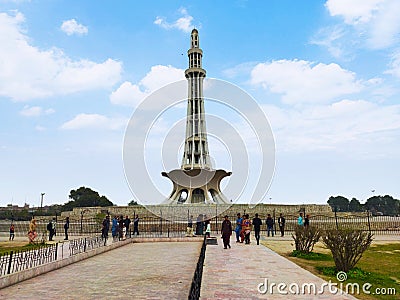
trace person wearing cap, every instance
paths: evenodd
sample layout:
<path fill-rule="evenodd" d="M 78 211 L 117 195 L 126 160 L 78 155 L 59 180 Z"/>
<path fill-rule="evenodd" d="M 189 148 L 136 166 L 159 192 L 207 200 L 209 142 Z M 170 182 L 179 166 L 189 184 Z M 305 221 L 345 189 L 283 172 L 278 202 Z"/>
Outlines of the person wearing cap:
<path fill-rule="evenodd" d="M 224 221 L 222 222 L 221 231 L 224 247 L 224 249 L 227 249 L 227 247 L 231 248 L 230 243 L 230 237 L 232 234 L 232 225 L 229 219 L 228 220 L 228 215 L 225 215 L 224 217 Z"/>

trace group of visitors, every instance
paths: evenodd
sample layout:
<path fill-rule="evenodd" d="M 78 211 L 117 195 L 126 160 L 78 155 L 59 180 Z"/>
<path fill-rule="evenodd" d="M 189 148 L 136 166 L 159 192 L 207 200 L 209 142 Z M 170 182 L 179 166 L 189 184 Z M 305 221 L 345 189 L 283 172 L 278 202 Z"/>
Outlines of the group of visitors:
<path fill-rule="evenodd" d="M 255 217 L 252 222 L 249 217 L 249 214 L 244 214 L 242 218 L 240 213 L 237 214 L 235 233 L 236 233 L 236 241 L 237 243 L 241 243 L 245 242 L 245 244 L 250 244 L 250 236 L 253 225 L 255 230 L 256 236 L 258 236 L 258 241 L 259 239 L 260 227 L 262 223 L 260 218 L 258 218 L 258 214 L 255 215 Z"/>
<path fill-rule="evenodd" d="M 186 236 L 188 237 L 195 236 L 201 236 L 205 234 L 208 237 L 210 237 L 211 231 L 211 226 L 210 219 L 206 216 L 208 215 L 199 214 L 196 220 L 196 228 L 194 232 L 193 225 L 193 215 L 191 215 L 188 219 Z"/>
<path fill-rule="evenodd" d="M 254 235 L 258 246 L 259 244 L 261 227 L 263 223 L 257 212 L 251 222 L 249 214 L 245 214 L 242 216 L 238 212 L 236 222 L 236 226 L 234 230 L 236 235 L 236 242 L 241 243 L 250 244 L 250 234 L 253 229 L 254 231 Z M 227 215 L 222 223 L 221 231 L 225 250 L 228 246 L 230 248 L 229 242 L 230 234 L 228 234 L 229 226 L 231 226 L 231 222 L 229 220 Z M 265 221 L 267 234 L 267 237 L 271 236 L 273 237 L 275 233 L 275 221 L 271 214 L 267 214 Z M 285 231 L 285 224 L 286 220 L 281 212 L 277 221 L 281 237 L 284 237 Z M 309 217 L 308 213 L 304 219 L 303 217 L 303 213 L 300 213 L 298 220 L 298 225 L 301 225 L 307 227 L 309 226 Z"/>
<path fill-rule="evenodd" d="M 53 237 L 56 236 L 56 230 L 57 224 L 55 216 L 52 220 L 51 219 L 47 225 L 47 231 L 49 231 L 49 239 L 47 240 L 52 241 L 53 241 Z"/>
<path fill-rule="evenodd" d="M 123 214 L 118 217 L 115 215 L 111 222 L 111 233 L 114 241 L 121 240 L 125 240 L 126 238 L 131 236 L 130 224 L 132 223 L 131 219 L 127 215 L 124 220 Z M 110 218 L 108 214 L 102 222 L 102 238 L 108 239 L 108 233 L 110 226 Z M 133 223 L 133 235 L 139 235 L 139 231 L 138 227 L 139 223 L 139 215 L 135 215 Z"/>
<path fill-rule="evenodd" d="M 309 222 L 310 216 L 308 213 L 303 219 L 303 213 L 300 213 L 299 218 L 298 216 L 297 224 L 300 226 L 305 226 L 303 227 L 308 228 L 309 226 Z"/>

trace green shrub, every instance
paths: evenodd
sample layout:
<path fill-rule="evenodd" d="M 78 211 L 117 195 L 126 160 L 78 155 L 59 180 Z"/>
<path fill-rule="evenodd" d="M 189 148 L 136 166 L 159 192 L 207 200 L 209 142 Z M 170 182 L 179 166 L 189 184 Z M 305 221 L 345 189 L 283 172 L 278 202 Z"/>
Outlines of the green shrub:
<path fill-rule="evenodd" d="M 342 271 L 347 272 L 354 267 L 359 260 L 362 256 L 363 252 L 368 249 L 373 239 L 373 235 L 369 233 L 358 230 L 338 229 L 340 230 L 326 230 L 322 236 L 323 243 L 332 253 L 335 264 L 337 271 Z"/>
<path fill-rule="evenodd" d="M 313 249 L 314 246 L 318 241 L 320 239 L 321 233 L 319 229 L 315 227 L 311 226 L 303 227 L 305 226 L 296 226 L 295 229 L 295 233 L 291 235 L 295 242 L 295 249 L 300 252 L 305 253 L 310 253 Z"/>

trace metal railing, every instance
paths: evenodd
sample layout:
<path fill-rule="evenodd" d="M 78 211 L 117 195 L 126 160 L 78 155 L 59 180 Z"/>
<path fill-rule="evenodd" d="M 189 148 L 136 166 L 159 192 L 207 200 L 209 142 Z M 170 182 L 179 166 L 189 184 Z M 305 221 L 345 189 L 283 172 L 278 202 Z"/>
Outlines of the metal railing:
<path fill-rule="evenodd" d="M 13 273 L 28 269 L 48 263 L 57 260 L 58 243 L 51 245 L 44 245 L 40 248 L 23 251 L 24 250 L 15 251 L 11 251 L 0 255 L 0 276 L 2 276 Z"/>
<path fill-rule="evenodd" d="M 346 216 L 337 214 L 336 216 L 318 215 L 311 215 L 309 223 L 322 229 L 333 229 L 338 227 L 352 229 L 360 229 L 382 235 L 389 234 L 400 235 L 400 217 L 390 216 L 373 216 L 367 212 Z M 141 214 L 138 227 L 139 233 L 139 237 L 185 237 L 187 228 L 187 222 L 177 218 L 170 218 L 166 220 L 150 213 L 146 215 Z M 70 237 L 93 235 L 100 235 L 101 231 L 101 220 L 93 218 L 70 220 L 70 226 L 68 233 Z M 27 236 L 29 226 L 29 222 L 25 221 L 14 221 L 16 237 Z M 285 231 L 293 231 L 297 222 L 298 215 L 284 215 L 286 220 L 285 227 Z M 223 219 L 222 215 L 210 219 L 211 227 L 212 232 L 219 232 Z M 8 238 L 10 221 L 4 220 L 0 220 L 0 236 Z M 46 228 L 47 222 L 42 221 L 38 221 L 37 230 L 39 237 L 43 235 L 48 235 Z M 57 236 L 64 236 L 63 223 L 57 222 Z M 279 213 L 270 212 L 275 221 L 275 231 L 280 231 L 277 222 Z M 133 222 L 131 224 L 127 233 L 127 237 L 135 238 Z M 204 223 L 198 222 L 194 218 L 193 223 L 193 232 L 200 226 L 204 229 Z M 266 231 L 266 227 L 265 223 L 266 215 L 259 214 L 263 224 L 261 228 L 262 233 Z M 236 215 L 234 216 L 228 216 L 235 228 Z M 111 235 L 111 223 L 109 234 Z M 250 220 L 254 217 L 250 215 Z"/>
<path fill-rule="evenodd" d="M 29 269 L 75 255 L 105 246 L 107 241 L 100 236 L 94 236 L 90 237 L 87 237 L 71 240 L 67 243 L 46 244 L 34 249 L 26 250 L 11 251 L 0 254 L 0 277 L 10 274 Z"/>
<path fill-rule="evenodd" d="M 76 239 L 69 241 L 69 248 L 70 254 L 71 256 L 101 247 L 106 245 L 106 240 L 99 236 L 94 236 L 96 237 L 88 237 Z"/>
<path fill-rule="evenodd" d="M 204 237 L 203 243 L 201 249 L 199 257 L 194 274 L 191 285 L 188 298 L 190 300 L 196 300 L 200 298 L 201 285 L 202 279 L 203 267 L 205 258 L 206 246 L 206 237 Z"/>

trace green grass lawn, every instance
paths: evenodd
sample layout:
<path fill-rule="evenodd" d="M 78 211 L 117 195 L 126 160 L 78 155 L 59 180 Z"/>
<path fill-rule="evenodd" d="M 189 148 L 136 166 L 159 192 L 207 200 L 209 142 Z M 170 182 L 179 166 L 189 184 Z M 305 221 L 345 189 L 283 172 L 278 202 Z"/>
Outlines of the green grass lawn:
<path fill-rule="evenodd" d="M 400 243 L 391 243 L 389 244 L 373 244 L 368 250 L 364 252 L 363 256 L 357 264 L 355 268 L 347 273 L 347 280 L 342 283 L 344 287 L 349 283 L 357 283 L 360 288 L 360 295 L 353 294 L 356 298 L 361 299 L 400 300 Z M 319 253 L 317 248 L 316 252 L 306 255 L 295 253 L 295 257 L 291 256 L 293 253 L 284 252 L 280 252 L 278 246 L 265 244 L 266 246 L 291 260 L 300 266 L 306 269 L 325 280 L 335 282 L 340 284 L 336 277 L 335 265 L 330 252 Z M 369 289 L 370 294 L 363 293 L 361 290 L 364 284 L 367 288 L 370 283 Z M 378 295 L 378 293 L 385 293 L 385 295 Z"/>
<path fill-rule="evenodd" d="M 26 251 L 30 250 L 35 249 L 46 246 L 50 246 L 46 244 L 31 244 L 27 243 L 23 245 L 17 245 L 13 246 L 7 245 L 0 245 L 0 255 L 2 255 L 6 253 L 10 253 L 10 251 Z"/>

